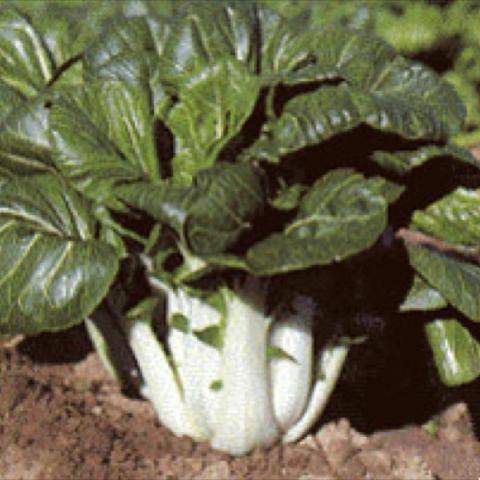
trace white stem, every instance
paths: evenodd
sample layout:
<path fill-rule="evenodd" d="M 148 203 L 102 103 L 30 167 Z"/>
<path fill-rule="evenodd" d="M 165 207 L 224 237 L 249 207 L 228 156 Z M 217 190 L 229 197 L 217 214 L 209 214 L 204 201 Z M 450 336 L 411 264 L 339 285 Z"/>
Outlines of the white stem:
<path fill-rule="evenodd" d="M 285 431 L 297 421 L 305 408 L 312 385 L 313 355 L 313 346 L 312 323 L 314 312 L 314 302 L 307 297 L 297 296 L 294 300 L 292 305 L 294 312 L 285 317 L 278 320 L 273 324 L 270 341 L 273 346 L 280 348 L 292 358 L 275 358 L 270 360 L 270 376 L 275 416 L 283 431 Z"/>
<path fill-rule="evenodd" d="M 223 387 L 220 393 L 220 404 L 214 436 L 211 443 L 214 448 L 236 455 L 244 454 L 258 447 L 270 446 L 280 438 L 280 431 L 273 413 L 273 407 L 271 399 L 266 351 L 270 319 L 265 316 L 262 305 L 253 305 L 251 297 L 245 300 L 233 293 L 227 303 L 227 322 L 224 335 L 224 344 L 222 352 L 222 373 Z"/>
<path fill-rule="evenodd" d="M 327 346 L 321 353 L 317 363 L 317 369 L 316 373 L 317 377 L 308 405 L 300 420 L 289 429 L 283 437 L 282 442 L 287 443 L 296 441 L 305 435 L 314 425 L 322 413 L 331 394 L 337 382 L 348 353 L 349 347 L 345 345 Z"/>
<path fill-rule="evenodd" d="M 169 327 L 168 340 L 169 349 L 172 354 L 183 389 L 183 396 L 186 407 L 191 413 L 191 417 L 202 432 L 205 439 L 210 438 L 218 409 L 218 401 L 219 393 L 211 389 L 212 382 L 220 379 L 221 371 L 220 367 L 221 355 L 219 351 L 199 340 L 193 332 L 215 325 L 220 323 L 220 314 L 212 307 L 196 298 L 189 296 L 180 289 L 174 292 L 170 292 L 168 296 L 168 316 L 178 312 L 189 319 L 189 332 L 184 332 Z"/>
<path fill-rule="evenodd" d="M 188 410 L 184 404 L 182 392 L 163 348 L 159 342 L 150 324 L 136 319 L 129 327 L 128 331 L 129 343 L 133 351 L 141 371 L 145 383 L 141 390 L 142 395 L 151 401 L 162 423 L 178 435 L 187 435 L 197 440 L 203 440 L 204 436 L 191 418 Z"/>

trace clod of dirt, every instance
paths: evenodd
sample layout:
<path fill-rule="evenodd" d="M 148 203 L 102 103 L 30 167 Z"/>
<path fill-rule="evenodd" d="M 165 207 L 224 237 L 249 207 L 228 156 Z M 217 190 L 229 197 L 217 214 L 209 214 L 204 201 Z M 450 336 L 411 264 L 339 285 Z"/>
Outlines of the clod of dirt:
<path fill-rule="evenodd" d="M 295 445 L 278 445 L 268 450 L 257 450 L 248 456 L 236 458 L 212 450 L 205 444 L 195 444 L 187 438 L 178 438 L 159 425 L 151 406 L 145 401 L 125 397 L 114 382 L 107 377 L 96 355 L 91 353 L 84 360 L 73 363 L 36 363 L 21 353 L 22 348 L 0 349 L 0 479 L 5 480 L 67 480 L 71 479 L 120 480 L 179 479 L 183 480 L 264 479 L 341 480 L 363 479 L 422 480 L 476 479 L 480 477 L 480 443 L 475 439 L 466 404 L 457 404 L 435 419 L 433 433 L 416 426 L 368 435 L 357 432 L 345 418 L 322 425 L 319 431 Z"/>

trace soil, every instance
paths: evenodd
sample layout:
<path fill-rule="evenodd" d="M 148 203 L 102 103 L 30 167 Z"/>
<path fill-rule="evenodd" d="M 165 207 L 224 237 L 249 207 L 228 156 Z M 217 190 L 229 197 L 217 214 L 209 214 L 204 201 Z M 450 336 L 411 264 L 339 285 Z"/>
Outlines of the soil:
<path fill-rule="evenodd" d="M 258 450 L 247 456 L 236 458 L 213 451 L 205 444 L 195 444 L 188 439 L 176 437 L 159 424 L 149 403 L 123 394 L 117 384 L 108 378 L 84 336 L 77 331 L 73 341 L 53 334 L 0 346 L 0 476 L 2 480 L 139 479 L 284 479 L 323 480 L 344 479 L 455 480 L 480 478 L 480 445 L 475 436 L 467 406 L 464 402 L 452 405 L 425 426 L 408 425 L 403 428 L 367 434 L 360 433 L 344 418 L 334 418 L 298 444 L 275 447 L 265 451 Z"/>

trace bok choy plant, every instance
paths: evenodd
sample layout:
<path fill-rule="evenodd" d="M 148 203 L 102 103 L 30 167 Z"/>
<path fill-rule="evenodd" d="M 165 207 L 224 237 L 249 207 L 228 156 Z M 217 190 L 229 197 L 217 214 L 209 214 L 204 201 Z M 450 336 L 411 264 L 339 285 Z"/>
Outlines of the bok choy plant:
<path fill-rule="evenodd" d="M 73 44 L 70 37 L 82 31 L 62 21 L 51 24 L 7 4 L 0 14 L 0 334 L 58 331 L 84 321 L 103 363 L 117 379 L 135 386 L 153 404 L 162 423 L 175 433 L 211 443 L 212 447 L 237 455 L 280 441 L 291 442 L 303 437 L 317 421 L 338 379 L 350 347 L 359 339 L 340 334 L 328 312 L 343 310 L 336 295 L 324 294 L 331 272 L 364 252 L 373 252 L 388 231 L 396 231 L 396 244 L 408 246 L 412 286 L 396 306 L 398 310 L 434 312 L 425 329 L 443 380 L 454 386 L 480 376 L 480 346 L 467 324 L 480 321 L 480 269 L 478 258 L 480 219 L 479 165 L 471 155 L 448 141 L 461 127 L 465 111 L 454 90 L 428 68 L 399 56 L 392 47 L 372 35 L 348 28 L 309 25 L 308 15 L 286 17 L 250 2 L 185 2 L 172 13 L 161 13 L 150 4 L 105 2 L 106 11 L 86 8 L 94 31 Z M 77 50 L 62 50 L 67 45 L 79 45 Z"/>

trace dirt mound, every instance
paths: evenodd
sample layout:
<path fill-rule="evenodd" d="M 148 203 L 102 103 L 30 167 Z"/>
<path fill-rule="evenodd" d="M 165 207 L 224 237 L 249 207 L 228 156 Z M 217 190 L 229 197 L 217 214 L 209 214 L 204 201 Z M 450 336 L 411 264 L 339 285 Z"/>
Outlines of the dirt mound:
<path fill-rule="evenodd" d="M 480 477 L 480 445 L 474 437 L 466 405 L 457 403 L 425 428 L 412 426 L 397 430 L 364 435 L 353 429 L 347 420 L 342 419 L 323 425 L 319 431 L 296 445 L 278 446 L 267 451 L 257 451 L 247 457 L 235 458 L 210 450 L 205 444 L 195 444 L 188 439 L 176 437 L 159 425 L 149 404 L 139 399 L 128 398 L 121 394 L 117 385 L 107 378 L 95 354 L 91 353 L 83 360 L 58 364 L 35 362 L 14 348 L 6 348 L 1 352 L 0 367 L 0 476 L 1 480 L 136 479 L 305 479 L 442 479 L 476 479 Z"/>

